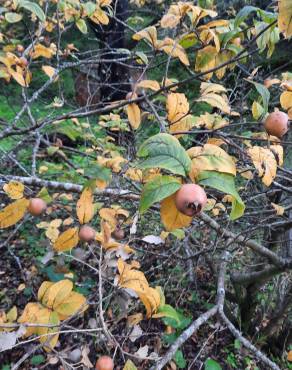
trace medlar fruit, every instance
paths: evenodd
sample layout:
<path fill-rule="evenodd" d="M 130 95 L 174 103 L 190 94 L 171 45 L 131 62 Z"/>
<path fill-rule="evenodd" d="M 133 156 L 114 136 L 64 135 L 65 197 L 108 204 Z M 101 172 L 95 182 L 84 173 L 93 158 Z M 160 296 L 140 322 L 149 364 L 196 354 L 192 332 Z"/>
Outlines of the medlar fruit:
<path fill-rule="evenodd" d="M 202 209 L 203 209 L 207 202 L 207 198 L 206 194 L 204 190 L 201 186 L 194 184 L 185 184 L 175 193 L 175 204 L 178 211 L 188 216 L 192 217 L 200 213 Z"/>
<path fill-rule="evenodd" d="M 96 365 L 96 370 L 113 370 L 114 368 L 114 363 L 111 357 L 107 356 L 102 356 L 97 360 Z"/>
<path fill-rule="evenodd" d="M 268 134 L 280 138 L 288 131 L 288 124 L 289 118 L 287 114 L 283 112 L 279 111 L 277 111 L 269 114 L 264 123 L 264 126 Z"/>
<path fill-rule="evenodd" d="M 96 232 L 92 227 L 85 225 L 84 225 L 80 228 L 79 233 L 79 238 L 80 240 L 85 242 L 89 242 L 95 239 Z"/>
<path fill-rule="evenodd" d="M 125 238 L 125 233 L 123 229 L 117 227 L 111 234 L 112 237 L 117 240 L 121 240 Z"/>
<path fill-rule="evenodd" d="M 30 214 L 34 216 L 38 216 L 42 214 L 46 209 L 47 205 L 45 201 L 43 199 L 39 198 L 33 198 L 31 199 L 27 209 Z"/>

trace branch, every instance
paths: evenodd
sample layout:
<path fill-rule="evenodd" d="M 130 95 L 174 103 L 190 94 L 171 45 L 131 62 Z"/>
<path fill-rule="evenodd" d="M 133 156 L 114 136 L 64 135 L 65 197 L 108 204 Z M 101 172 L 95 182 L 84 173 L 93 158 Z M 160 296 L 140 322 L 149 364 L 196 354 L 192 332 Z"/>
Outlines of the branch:
<path fill-rule="evenodd" d="M 265 355 L 258 349 L 249 341 L 245 338 L 242 335 L 230 321 L 226 316 L 223 310 L 219 310 L 219 313 L 221 318 L 224 322 L 230 331 L 234 336 L 234 337 L 240 341 L 242 345 L 251 351 L 255 356 L 272 369 L 275 370 L 282 370 Z"/>
<path fill-rule="evenodd" d="M 45 180 L 35 177 L 26 177 L 7 175 L 0 175 L 0 176 L 6 180 L 11 181 L 11 180 L 18 181 L 26 185 L 37 187 L 45 187 L 49 189 L 60 190 L 72 192 L 77 193 L 81 193 L 83 189 L 83 186 L 77 184 Z M 134 200 L 139 200 L 140 196 L 131 192 L 127 190 L 121 190 L 108 188 L 103 190 L 97 189 L 94 192 L 96 195 L 108 197 L 120 197 L 125 199 Z"/>
<path fill-rule="evenodd" d="M 247 240 L 241 235 L 237 235 L 226 229 L 220 226 L 220 224 L 206 214 L 202 212 L 199 216 L 203 221 L 220 234 L 225 238 L 233 239 L 235 243 L 243 244 L 247 246 L 257 253 L 267 258 L 275 265 L 281 268 L 292 268 L 292 261 L 289 259 L 282 258 L 272 251 L 253 240 Z"/>

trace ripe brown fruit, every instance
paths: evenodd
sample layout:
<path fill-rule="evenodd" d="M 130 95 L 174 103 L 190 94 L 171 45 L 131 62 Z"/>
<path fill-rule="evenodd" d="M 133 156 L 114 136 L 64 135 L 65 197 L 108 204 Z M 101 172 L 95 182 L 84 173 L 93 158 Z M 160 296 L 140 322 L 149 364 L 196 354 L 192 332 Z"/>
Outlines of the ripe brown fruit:
<path fill-rule="evenodd" d="M 202 209 L 203 209 L 207 202 L 207 198 L 206 194 L 204 190 L 201 186 L 194 184 L 185 184 L 175 193 L 175 204 L 177 209 L 182 213 L 188 216 L 192 217 L 200 213 Z"/>
<path fill-rule="evenodd" d="M 125 233 L 123 229 L 117 227 L 112 233 L 111 235 L 114 239 L 119 240 L 120 240 L 124 239 L 125 235 Z"/>
<path fill-rule="evenodd" d="M 16 47 L 17 52 L 22 53 L 24 52 L 24 48 L 23 45 L 18 44 Z"/>
<path fill-rule="evenodd" d="M 107 356 L 102 356 L 97 360 L 96 365 L 96 370 L 113 370 L 114 368 L 114 363 L 111 357 Z"/>
<path fill-rule="evenodd" d="M 235 46 L 240 46 L 241 44 L 241 38 L 239 37 L 237 37 L 232 40 L 232 44 L 237 45 Z"/>
<path fill-rule="evenodd" d="M 25 67 L 28 66 L 28 60 L 24 57 L 20 57 L 19 60 L 20 64 Z"/>
<path fill-rule="evenodd" d="M 46 209 L 47 205 L 45 201 L 43 199 L 39 198 L 34 198 L 30 199 L 30 202 L 28 206 L 28 211 L 31 215 L 36 216 L 38 216 L 43 213 Z"/>
<path fill-rule="evenodd" d="M 91 241 L 95 239 L 96 232 L 92 227 L 85 225 L 84 225 L 80 228 L 79 233 L 79 237 L 81 241 L 87 242 Z"/>
<path fill-rule="evenodd" d="M 288 131 L 288 124 L 289 118 L 287 114 L 283 112 L 279 111 L 277 111 L 269 114 L 264 123 L 264 126 L 268 134 L 280 138 Z"/>
<path fill-rule="evenodd" d="M 131 100 L 139 98 L 138 97 L 138 95 L 134 92 L 129 92 L 128 94 L 127 92 L 126 98 L 127 100 Z"/>

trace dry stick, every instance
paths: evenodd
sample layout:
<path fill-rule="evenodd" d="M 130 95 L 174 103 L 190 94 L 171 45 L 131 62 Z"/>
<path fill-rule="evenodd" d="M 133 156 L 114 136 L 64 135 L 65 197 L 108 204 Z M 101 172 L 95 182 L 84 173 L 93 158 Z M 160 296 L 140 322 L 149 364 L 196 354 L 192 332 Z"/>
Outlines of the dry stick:
<path fill-rule="evenodd" d="M 218 308 L 219 307 L 215 306 L 213 308 L 207 311 L 201 315 L 185 330 L 183 332 L 172 345 L 164 356 L 161 361 L 160 361 L 149 370 L 161 370 L 173 357 L 178 349 L 200 328 L 201 324 L 202 325 L 217 313 Z"/>
<path fill-rule="evenodd" d="M 221 264 L 220 269 L 218 281 L 218 287 L 217 295 L 218 303 L 214 307 L 200 315 L 187 329 L 183 331 L 183 332 L 172 345 L 167 352 L 163 357 L 161 361 L 160 361 L 154 366 L 149 370 L 161 370 L 173 357 L 178 349 L 200 328 L 201 324 L 202 325 L 206 322 L 218 312 L 218 304 L 224 301 L 224 288 L 221 287 L 222 283 L 222 275 L 224 280 L 226 266 L 226 262 L 224 260 Z"/>
<path fill-rule="evenodd" d="M 30 350 L 26 352 L 25 353 L 17 362 L 12 368 L 11 370 L 17 370 L 22 364 L 28 358 L 39 349 L 44 345 L 42 344 L 40 344 L 34 347 Z"/>
<path fill-rule="evenodd" d="M 81 193 L 83 189 L 83 186 L 71 183 L 60 182 L 47 180 L 43 180 L 39 178 L 35 177 L 26 177 L 7 175 L 0 175 L 2 177 L 9 181 L 12 180 L 21 182 L 25 185 L 40 187 L 46 187 L 50 189 L 60 190 L 72 192 L 77 193 Z M 95 194 L 97 195 L 110 197 L 111 196 L 121 197 L 126 199 L 135 200 L 139 200 L 140 196 L 131 192 L 127 190 L 122 190 L 107 188 L 109 189 L 101 190 L 96 189 Z"/>
<path fill-rule="evenodd" d="M 292 268 L 292 260 L 283 258 L 279 256 L 275 253 L 253 240 L 246 240 L 243 236 L 234 234 L 234 233 L 224 228 L 218 223 L 206 214 L 202 212 L 199 217 L 207 224 L 212 228 L 222 235 L 223 237 L 231 239 L 236 243 L 243 244 L 249 247 L 254 251 L 262 256 L 270 259 L 273 264 L 282 268 Z"/>
<path fill-rule="evenodd" d="M 245 338 L 242 335 L 230 321 L 226 316 L 224 312 L 219 307 L 219 314 L 221 318 L 224 322 L 230 331 L 234 336 L 237 339 L 241 342 L 243 346 L 250 350 L 255 356 L 272 369 L 275 370 L 282 370 L 265 355 L 259 350 L 249 341 Z"/>

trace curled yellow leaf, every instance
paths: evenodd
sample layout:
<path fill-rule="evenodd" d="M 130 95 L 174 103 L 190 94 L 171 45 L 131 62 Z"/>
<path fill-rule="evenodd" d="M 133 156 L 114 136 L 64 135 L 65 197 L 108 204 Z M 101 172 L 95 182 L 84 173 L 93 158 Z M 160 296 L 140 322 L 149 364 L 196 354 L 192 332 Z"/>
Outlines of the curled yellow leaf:
<path fill-rule="evenodd" d="M 78 233 L 78 229 L 79 228 L 75 227 L 74 228 L 70 228 L 65 231 L 61 234 L 60 235 L 54 243 L 53 246 L 54 249 L 59 252 L 71 250 L 73 248 L 78 244 L 79 238 Z"/>
<path fill-rule="evenodd" d="M 27 209 L 29 202 L 30 201 L 25 198 L 21 198 L 10 204 L 0 211 L 0 228 L 6 228 L 11 226 L 15 224 L 23 218 Z"/>

